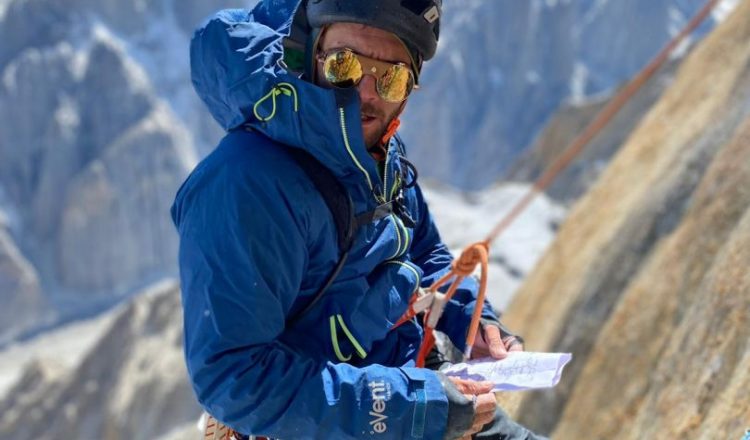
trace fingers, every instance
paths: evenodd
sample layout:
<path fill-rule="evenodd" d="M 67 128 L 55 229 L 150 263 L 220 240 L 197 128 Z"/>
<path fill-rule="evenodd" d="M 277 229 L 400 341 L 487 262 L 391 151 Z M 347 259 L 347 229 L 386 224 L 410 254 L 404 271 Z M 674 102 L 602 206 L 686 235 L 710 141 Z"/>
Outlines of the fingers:
<path fill-rule="evenodd" d="M 502 340 L 504 346 L 508 352 L 520 352 L 524 351 L 524 347 L 520 340 L 516 337 L 512 335 L 506 337 Z"/>
<path fill-rule="evenodd" d="M 471 433 L 474 434 L 480 432 L 484 426 L 490 423 L 494 419 L 495 412 L 478 415 L 475 422 L 470 429 Z"/>
<path fill-rule="evenodd" d="M 500 333 L 500 329 L 492 325 L 486 325 L 484 328 L 483 336 L 489 348 L 490 355 L 496 359 L 504 359 L 507 355 L 507 350 Z"/>
<path fill-rule="evenodd" d="M 477 415 L 488 414 L 494 414 L 496 406 L 496 401 L 494 393 L 489 393 L 482 394 L 477 396 L 475 407 L 475 412 Z"/>
<path fill-rule="evenodd" d="M 485 394 L 478 395 L 474 401 L 475 409 L 475 416 L 471 428 L 465 433 L 463 438 L 470 438 L 474 434 L 480 432 L 482 428 L 493 420 L 495 414 L 496 404 L 495 395 L 492 393 L 483 393 Z M 474 396 L 466 396 L 469 397 L 474 398 Z"/>
<path fill-rule="evenodd" d="M 490 353 L 483 340 L 477 337 L 478 341 L 472 348 L 470 359 L 479 359 L 489 357 Z"/>
<path fill-rule="evenodd" d="M 461 379 L 454 377 L 448 377 L 451 381 L 462 394 L 469 395 L 469 399 L 471 400 L 473 395 L 478 395 L 487 393 L 491 392 L 494 383 L 486 381 L 480 382 L 478 381 Z"/>
<path fill-rule="evenodd" d="M 494 412 L 490 413 L 484 414 L 482 416 L 478 416 L 477 421 L 470 430 L 472 435 L 481 432 L 484 427 L 485 426 L 492 423 L 495 413 Z"/>

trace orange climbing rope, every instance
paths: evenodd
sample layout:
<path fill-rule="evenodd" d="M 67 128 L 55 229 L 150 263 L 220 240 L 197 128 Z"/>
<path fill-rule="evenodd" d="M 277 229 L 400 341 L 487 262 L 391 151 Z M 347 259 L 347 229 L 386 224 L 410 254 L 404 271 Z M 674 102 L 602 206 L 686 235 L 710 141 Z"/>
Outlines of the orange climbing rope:
<path fill-rule="evenodd" d="M 511 225 L 514 220 L 522 213 L 539 193 L 545 190 L 564 169 L 580 154 L 583 149 L 660 68 L 679 44 L 705 20 L 720 0 L 709 0 L 703 7 L 669 43 L 599 112 L 594 120 L 566 148 L 560 156 L 542 175 L 525 195 L 489 234 L 485 240 L 466 247 L 459 258 L 454 261 L 450 271 L 438 280 L 424 292 L 417 292 L 411 300 L 408 310 L 394 326 L 394 328 L 424 312 L 425 334 L 417 360 L 417 366 L 423 367 L 427 355 L 434 346 L 435 341 L 433 332 L 445 304 L 453 295 L 462 281 L 473 273 L 477 266 L 481 264 L 480 281 L 478 297 L 466 340 L 465 360 L 469 358 L 478 331 L 482 308 L 486 294 L 489 249 L 492 242 Z M 444 295 L 437 291 L 450 282 L 450 286 Z"/>

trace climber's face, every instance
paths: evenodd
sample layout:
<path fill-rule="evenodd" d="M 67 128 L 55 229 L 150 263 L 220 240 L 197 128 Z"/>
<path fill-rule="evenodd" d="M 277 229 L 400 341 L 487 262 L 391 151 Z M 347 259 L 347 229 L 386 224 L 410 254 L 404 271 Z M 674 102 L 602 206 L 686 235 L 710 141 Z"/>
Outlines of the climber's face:
<path fill-rule="evenodd" d="M 362 64 L 375 63 L 370 69 L 366 70 L 356 86 L 361 100 L 361 122 L 365 141 L 368 148 L 376 145 L 387 129 L 390 122 L 399 116 L 406 102 L 405 96 L 401 102 L 389 102 L 382 95 L 391 100 L 401 98 L 409 93 L 404 93 L 403 86 L 389 90 L 381 86 L 379 94 L 377 84 L 377 76 L 367 73 L 375 71 L 381 66 L 375 67 L 378 61 L 390 64 L 403 65 L 404 69 L 398 72 L 406 74 L 403 70 L 411 70 L 411 63 L 409 53 L 403 43 L 394 34 L 369 26 L 351 23 L 336 23 L 326 28 L 321 37 L 318 50 L 318 62 L 316 70 L 316 84 L 326 87 L 331 86 L 324 72 L 325 56 L 342 49 L 350 49 L 355 56 L 362 56 Z M 413 79 L 413 73 L 408 73 Z"/>

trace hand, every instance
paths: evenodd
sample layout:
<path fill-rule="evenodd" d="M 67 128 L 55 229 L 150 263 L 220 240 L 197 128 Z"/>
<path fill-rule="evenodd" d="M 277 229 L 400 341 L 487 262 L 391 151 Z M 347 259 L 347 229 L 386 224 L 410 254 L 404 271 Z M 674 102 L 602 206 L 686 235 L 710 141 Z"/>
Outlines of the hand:
<path fill-rule="evenodd" d="M 501 335 L 500 329 L 495 325 L 480 325 L 480 331 L 472 348 L 471 357 L 472 359 L 490 356 L 496 359 L 504 359 L 508 352 L 519 351 L 523 351 L 523 345 L 519 339 L 513 335 L 509 335 L 504 338 Z"/>
<path fill-rule="evenodd" d="M 482 428 L 493 420 L 497 404 L 494 393 L 492 393 L 493 384 L 490 382 L 481 382 L 450 377 L 451 381 L 462 394 L 468 399 L 474 402 L 474 418 L 471 426 L 463 435 L 459 440 L 470 440 L 472 435 L 480 432 Z"/>

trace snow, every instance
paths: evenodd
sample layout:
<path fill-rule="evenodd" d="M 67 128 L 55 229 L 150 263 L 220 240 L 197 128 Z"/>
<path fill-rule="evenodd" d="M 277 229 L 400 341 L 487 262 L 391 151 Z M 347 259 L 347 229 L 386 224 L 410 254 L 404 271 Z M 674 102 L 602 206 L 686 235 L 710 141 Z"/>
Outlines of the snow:
<path fill-rule="evenodd" d="M 602 15 L 605 9 L 610 0 L 596 0 L 595 4 L 591 7 L 585 11 L 585 13 L 579 25 L 579 29 L 582 29 L 589 25 Z"/>
<path fill-rule="evenodd" d="M 462 57 L 459 52 L 452 52 L 450 55 L 450 62 L 453 68 L 457 75 L 460 75 L 464 73 L 464 62 Z"/>
<path fill-rule="evenodd" d="M 501 310 L 506 308 L 522 281 L 524 276 L 529 273 L 552 241 L 555 235 L 555 226 L 563 220 L 565 213 L 564 208 L 552 202 L 541 193 L 529 206 L 525 212 L 491 245 L 488 296 L 494 307 Z M 513 183 L 506 183 L 481 192 L 468 195 L 451 189 L 427 184 L 423 189 L 430 208 L 443 240 L 456 255 L 466 246 L 484 239 L 497 224 L 531 188 L 529 184 Z"/>
<path fill-rule="evenodd" d="M 719 23 L 725 20 L 737 6 L 740 2 L 740 0 L 722 0 L 713 10 L 711 14 L 714 21 Z"/>
<path fill-rule="evenodd" d="M 204 430 L 199 427 L 197 423 L 186 423 L 185 425 L 179 426 L 173 428 L 169 431 L 155 440 L 185 440 L 197 438 L 203 434 Z"/>
<path fill-rule="evenodd" d="M 109 312 L 91 319 L 77 321 L 49 332 L 44 333 L 28 341 L 11 344 L 0 351 L 0 399 L 2 399 L 9 390 L 21 376 L 26 366 L 35 359 L 42 359 L 46 362 L 57 364 L 66 369 L 71 369 L 76 367 L 85 355 L 94 345 L 104 333 L 120 310 L 118 306 Z"/>
<path fill-rule="evenodd" d="M 526 81 L 532 84 L 536 84 L 540 82 L 541 78 L 540 74 L 536 71 L 532 70 L 526 72 Z"/>
<path fill-rule="evenodd" d="M 154 89 L 160 97 L 167 101 L 180 119 L 189 125 L 193 122 L 196 102 L 189 75 L 190 71 L 189 53 L 190 37 L 182 32 L 171 9 L 167 8 L 163 14 L 150 18 L 145 31 L 131 38 L 123 38 L 127 53 L 143 68 L 153 83 Z"/>
<path fill-rule="evenodd" d="M 587 99 L 586 90 L 589 74 L 590 73 L 586 65 L 580 61 L 575 63 L 570 83 L 570 102 L 574 104 L 581 104 Z"/>
<path fill-rule="evenodd" d="M 0 0 L 0 21 L 4 18 L 6 11 L 12 0 Z"/>
<path fill-rule="evenodd" d="M 687 21 L 687 19 L 684 14 L 679 8 L 673 6 L 668 8 L 668 15 L 667 32 L 671 39 L 677 36 L 684 27 Z"/>
<path fill-rule="evenodd" d="M 2 75 L 1 82 L 2 80 L 2 86 L 6 91 L 11 92 L 16 91 L 17 87 L 17 78 L 18 62 L 11 62 L 3 68 Z M 34 52 L 30 52 L 31 55 Z"/>
<path fill-rule="evenodd" d="M 158 78 L 152 72 L 148 72 L 141 63 L 134 59 L 128 51 L 128 40 L 116 35 L 106 24 L 99 22 L 93 22 L 92 27 L 90 45 L 103 44 L 113 49 L 118 52 L 129 55 L 122 57 L 123 66 L 127 73 L 133 91 L 148 91 L 152 90 L 152 78 Z"/>
<path fill-rule="evenodd" d="M 59 107 L 53 112 L 53 116 L 61 130 L 64 137 L 70 138 L 74 136 L 80 124 L 80 115 L 73 99 L 66 95 L 61 95 Z"/>
<path fill-rule="evenodd" d="M 684 28 L 687 24 L 688 18 L 682 10 L 674 6 L 669 8 L 668 9 L 668 16 L 667 31 L 670 38 L 676 37 Z M 692 47 L 694 41 L 692 34 L 686 36 L 671 53 L 669 57 L 670 60 L 680 59 L 687 55 L 689 49 Z"/>
<path fill-rule="evenodd" d="M 680 59 L 686 56 L 689 50 L 692 46 L 695 40 L 690 36 L 686 36 L 675 48 L 668 58 L 671 60 Z"/>
<path fill-rule="evenodd" d="M 15 231 L 20 224 L 20 218 L 16 209 L 10 202 L 2 185 L 0 185 L 0 228 L 6 228 Z"/>

